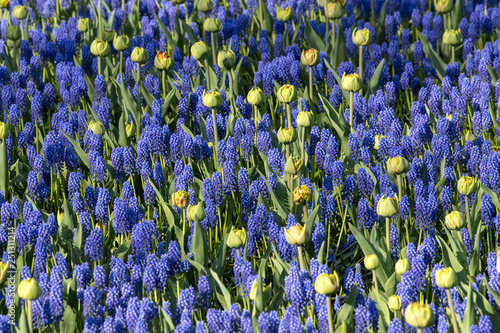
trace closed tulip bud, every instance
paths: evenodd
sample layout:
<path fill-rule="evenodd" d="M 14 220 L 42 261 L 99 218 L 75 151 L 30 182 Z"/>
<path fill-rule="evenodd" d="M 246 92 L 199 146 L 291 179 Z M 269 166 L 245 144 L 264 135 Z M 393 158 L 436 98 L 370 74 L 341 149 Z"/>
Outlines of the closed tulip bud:
<path fill-rule="evenodd" d="M 227 50 L 229 51 L 221 51 L 218 53 L 217 60 L 218 66 L 222 69 L 226 70 L 227 71 L 233 69 L 235 65 L 236 60 L 236 56 L 232 50 Z"/>
<path fill-rule="evenodd" d="M 203 25 L 204 30 L 208 32 L 218 32 L 221 30 L 222 24 L 220 20 L 216 18 L 206 18 Z"/>
<path fill-rule="evenodd" d="M 127 138 L 133 138 L 136 133 L 136 129 L 134 124 L 132 123 L 126 123 L 125 128 Z"/>
<path fill-rule="evenodd" d="M 259 105 L 263 102 L 265 97 L 262 91 L 259 87 L 253 87 L 249 92 L 247 96 L 247 100 L 249 104 L 254 105 Z"/>
<path fill-rule="evenodd" d="M 190 197 L 189 193 L 186 191 L 177 191 L 172 195 L 172 199 L 173 203 L 174 206 L 182 209 L 186 207 L 189 201 Z"/>
<path fill-rule="evenodd" d="M 141 65 L 144 65 L 149 60 L 149 56 L 147 51 L 143 48 L 139 47 L 135 47 L 131 54 L 131 60 Z"/>
<path fill-rule="evenodd" d="M 375 254 L 370 254 L 372 255 L 365 256 L 364 261 L 365 268 L 371 271 L 375 270 L 379 267 L 380 263 L 378 256 Z"/>
<path fill-rule="evenodd" d="M 393 311 L 397 311 L 401 310 L 401 301 L 400 297 L 396 295 L 393 295 L 389 297 L 388 301 L 388 305 L 389 309 Z"/>
<path fill-rule="evenodd" d="M 367 46 L 371 44 L 372 42 L 372 37 L 369 30 L 368 29 L 364 29 L 358 30 L 355 28 L 352 34 L 352 39 L 354 44 L 358 46 Z"/>
<path fill-rule="evenodd" d="M 213 8 L 213 4 L 212 0 L 199 0 L 197 4 L 197 7 L 198 11 L 206 13 L 211 11 Z"/>
<path fill-rule="evenodd" d="M 315 284 L 315 289 L 319 294 L 324 295 L 331 295 L 337 293 L 340 287 L 340 280 L 338 275 L 336 271 L 334 271 L 333 274 L 329 274 L 323 273 L 319 275 L 316 279 Z"/>
<path fill-rule="evenodd" d="M 341 81 L 343 89 L 348 91 L 353 92 L 359 91 L 362 87 L 362 81 L 361 77 L 357 74 L 356 73 L 350 74 L 345 74 L 344 72 L 344 74 Z"/>
<path fill-rule="evenodd" d="M 446 44 L 453 45 L 457 45 L 461 43 L 462 42 L 462 38 L 461 34 L 460 29 L 455 30 L 451 29 L 447 29 L 444 33 L 442 39 L 443 43 Z"/>
<path fill-rule="evenodd" d="M 126 35 L 118 35 L 116 33 L 113 42 L 113 44 L 114 48 L 118 51 L 124 51 L 130 48 L 130 40 L 128 36 Z"/>
<path fill-rule="evenodd" d="M 172 0 L 172 2 L 171 0 L 172 4 L 177 5 L 184 4 L 186 0 Z"/>
<path fill-rule="evenodd" d="M 378 150 L 379 148 L 379 144 L 382 138 L 386 138 L 388 136 L 382 135 L 375 135 L 374 145 L 374 149 Z"/>
<path fill-rule="evenodd" d="M 307 229 L 299 225 L 296 225 L 289 228 L 290 229 L 283 228 L 284 230 L 285 238 L 287 242 L 291 245 L 301 245 L 305 243 L 308 239 Z"/>
<path fill-rule="evenodd" d="M 57 215 L 57 220 L 59 224 L 63 221 L 64 215 L 64 211 L 60 211 Z"/>
<path fill-rule="evenodd" d="M 0 0 L 0 8 L 5 8 L 9 5 L 10 1 L 11 0 Z"/>
<path fill-rule="evenodd" d="M 205 217 L 205 213 L 204 209 L 203 204 L 202 202 L 197 203 L 199 204 L 189 206 L 187 209 L 187 217 L 189 221 L 194 222 L 195 220 L 202 221 Z"/>
<path fill-rule="evenodd" d="M 398 203 L 396 198 L 387 197 L 386 199 L 384 194 L 380 199 L 377 205 L 377 214 L 383 217 L 391 217 L 395 215 L 398 211 Z"/>
<path fill-rule="evenodd" d="M 297 175 L 300 171 L 301 170 L 303 165 L 303 161 L 298 157 L 297 157 L 290 155 L 285 164 L 285 172 L 288 174 L 293 175 Z"/>
<path fill-rule="evenodd" d="M 200 62 L 204 60 L 210 53 L 210 49 L 203 41 L 199 41 L 197 42 L 191 46 L 191 54 L 193 58 Z"/>
<path fill-rule="evenodd" d="M 10 24 L 7 26 L 6 35 L 7 39 L 10 40 L 15 41 L 19 40 L 21 36 L 21 32 L 18 26 L 15 26 Z"/>
<path fill-rule="evenodd" d="M 441 288 L 448 289 L 452 288 L 456 285 L 457 279 L 457 277 L 455 271 L 450 267 L 446 268 L 440 269 L 435 273 L 435 279 L 437 286 Z"/>
<path fill-rule="evenodd" d="M 399 275 L 401 275 L 411 269 L 411 266 L 409 260 L 405 259 L 400 259 L 396 262 L 395 267 L 396 273 Z"/>
<path fill-rule="evenodd" d="M 464 176 L 462 176 L 459 180 L 457 184 L 457 188 L 460 194 L 465 195 L 469 195 L 475 192 L 478 186 L 478 183 L 474 177 Z"/>
<path fill-rule="evenodd" d="M 405 318 L 407 323 L 413 327 L 418 328 L 425 328 L 433 325 L 434 321 L 434 316 L 433 312 L 431 308 L 428 304 L 415 303 L 411 303 L 406 309 L 405 314 Z"/>
<path fill-rule="evenodd" d="M 203 97 L 203 102 L 206 107 L 211 108 L 219 107 L 222 103 L 222 97 L 218 91 L 210 91 L 207 93 L 204 92 Z"/>
<path fill-rule="evenodd" d="M 436 11 L 441 13 L 445 13 L 450 12 L 453 8 L 453 1 L 451 0 L 434 0 L 434 6 Z"/>
<path fill-rule="evenodd" d="M 100 122 L 91 121 L 89 124 L 88 129 L 92 131 L 95 134 L 102 135 L 105 131 L 105 129 L 102 123 Z"/>
<path fill-rule="evenodd" d="M 298 186 L 293 192 L 293 199 L 295 203 L 295 204 L 299 205 L 300 204 L 304 205 L 312 200 L 312 193 L 310 189 L 305 185 L 301 185 L 303 186 Z"/>
<path fill-rule="evenodd" d="M 308 50 L 304 50 L 301 55 L 301 59 L 300 60 L 302 65 L 312 67 L 312 66 L 316 66 L 320 61 L 319 51 L 313 48 Z"/>
<path fill-rule="evenodd" d="M 465 226 L 465 219 L 463 213 L 462 213 L 458 211 L 452 211 L 452 212 L 448 214 L 445 218 L 445 223 L 447 227 L 451 230 L 459 230 Z"/>
<path fill-rule="evenodd" d="M 87 18 L 80 18 L 78 22 L 78 30 L 83 33 L 87 32 L 89 28 L 89 19 Z"/>
<path fill-rule="evenodd" d="M 4 122 L 0 122 L 0 139 L 6 139 L 9 135 L 9 131 L 6 124 Z"/>
<path fill-rule="evenodd" d="M 293 128 L 280 128 L 278 131 L 278 135 L 277 135 L 279 142 L 288 144 L 291 143 L 295 142 L 297 138 L 297 133 L 295 129 Z"/>
<path fill-rule="evenodd" d="M 312 124 L 314 116 L 312 112 L 310 111 L 302 111 L 298 113 L 296 121 L 297 121 L 297 124 L 303 127 L 308 127 Z"/>
<path fill-rule="evenodd" d="M 229 234 L 227 239 L 226 244 L 229 248 L 239 248 L 245 245 L 246 243 L 247 235 L 245 229 L 232 229 Z"/>
<path fill-rule="evenodd" d="M 0 285 L 2 285 L 7 279 L 7 274 L 10 266 L 8 262 L 6 263 L 2 263 L 4 262 L 0 261 Z"/>
<path fill-rule="evenodd" d="M 92 42 L 90 49 L 91 53 L 95 56 L 101 57 L 105 57 L 109 55 L 111 51 L 109 44 L 105 41 L 97 39 Z"/>
<path fill-rule="evenodd" d="M 174 62 L 173 58 L 168 55 L 166 51 L 162 53 L 158 51 L 156 55 L 154 63 L 155 67 L 159 70 L 168 70 L 174 67 Z"/>
<path fill-rule="evenodd" d="M 271 285 L 267 286 L 263 283 L 262 285 L 263 293 L 263 297 L 264 303 L 267 303 L 270 299 L 272 290 Z M 250 291 L 249 296 L 252 301 L 255 301 L 257 294 L 258 282 L 257 278 L 256 278 L 253 283 Z"/>
<path fill-rule="evenodd" d="M 37 281 L 33 278 L 29 278 L 20 282 L 18 286 L 18 293 L 19 297 L 25 300 L 34 300 L 38 299 L 41 295 L 42 291 Z"/>
<path fill-rule="evenodd" d="M 290 103 L 296 101 L 298 97 L 296 89 L 293 85 L 286 84 L 282 86 L 281 86 L 277 93 L 277 97 L 280 102 L 283 103 Z"/>
<path fill-rule="evenodd" d="M 102 39 L 107 42 L 110 43 L 114 38 L 116 34 L 113 30 L 106 29 L 102 31 Z"/>
<path fill-rule="evenodd" d="M 278 9 L 276 14 L 279 21 L 286 22 L 291 20 L 294 16 L 294 14 L 291 7 L 287 7 L 283 9 Z"/>
<path fill-rule="evenodd" d="M 395 157 L 389 158 L 387 162 L 387 171 L 389 174 L 398 175 L 406 173 L 409 169 L 410 167 L 409 163 L 407 159 L 401 156 L 397 156 Z"/>
<path fill-rule="evenodd" d="M 13 15 L 16 19 L 21 20 L 26 19 L 28 15 L 28 11 L 26 6 L 16 6 L 13 10 Z"/>
<path fill-rule="evenodd" d="M 328 3 L 326 7 L 325 14 L 326 17 L 330 19 L 338 19 L 342 18 L 345 14 L 345 9 L 338 3 Z"/>

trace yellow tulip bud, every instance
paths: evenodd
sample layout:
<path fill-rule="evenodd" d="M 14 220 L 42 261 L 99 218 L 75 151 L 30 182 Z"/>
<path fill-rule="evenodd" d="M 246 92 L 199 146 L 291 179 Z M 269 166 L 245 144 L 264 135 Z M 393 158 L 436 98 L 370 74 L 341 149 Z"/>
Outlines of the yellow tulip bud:
<path fill-rule="evenodd" d="M 174 206 L 182 209 L 186 207 L 189 202 L 190 196 L 188 192 L 186 191 L 177 191 L 172 195 L 172 199 L 173 203 Z"/>
<path fill-rule="evenodd" d="M 353 92 L 359 91 L 362 87 L 362 80 L 360 76 L 358 74 L 354 73 L 350 74 L 345 74 L 344 72 L 344 74 L 341 81 L 343 89 L 348 91 Z"/>
<path fill-rule="evenodd" d="M 446 44 L 453 45 L 457 45 L 461 43 L 462 42 L 462 38 L 461 34 L 460 29 L 455 30 L 451 29 L 447 29 L 444 33 L 442 39 L 443 43 Z"/>
<path fill-rule="evenodd" d="M 10 262 L 4 263 L 1 261 L 0 262 L 0 285 L 2 285 L 7 279 L 7 275 L 9 268 L 10 264 L 8 263 Z"/>
<path fill-rule="evenodd" d="M 9 136 L 9 132 L 7 127 L 5 123 L 4 122 L 0 122 L 0 139 L 5 139 Z"/>
<path fill-rule="evenodd" d="M 144 65 L 149 60 L 149 56 L 147 51 L 143 48 L 139 47 L 135 47 L 131 54 L 131 60 L 139 64 Z"/>
<path fill-rule="evenodd" d="M 320 61 L 320 56 L 318 50 L 317 50 L 313 48 L 308 50 L 304 50 L 301 55 L 301 64 L 305 66 L 310 66 L 308 67 L 316 66 Z"/>
<path fill-rule="evenodd" d="M 13 15 L 16 19 L 21 20 L 26 19 L 28 15 L 29 14 L 26 6 L 16 6 L 13 10 Z"/>
<path fill-rule="evenodd" d="M 306 185 L 302 185 L 295 188 L 293 192 L 293 199 L 296 205 L 302 204 L 303 205 L 312 200 L 312 194 L 310 189 Z"/>
<path fill-rule="evenodd" d="M 450 12 L 453 8 L 453 1 L 451 0 L 434 0 L 434 6 L 436 11 L 440 13 L 445 13 Z"/>
<path fill-rule="evenodd" d="M 326 17 L 330 19 L 338 19 L 342 18 L 345 14 L 345 9 L 338 3 L 328 3 L 326 7 L 325 14 Z"/>
<path fill-rule="evenodd" d="M 315 289 L 319 294 L 326 295 L 331 295 L 337 293 L 340 287 L 340 280 L 338 275 L 336 271 L 334 271 L 333 274 L 329 274 L 323 273 L 319 275 L 316 279 L 315 284 Z"/>
<path fill-rule="evenodd" d="M 287 7 L 283 9 L 278 9 L 276 13 L 277 17 L 278 20 L 284 22 L 290 21 L 294 16 L 294 14 L 291 7 Z"/>
<path fill-rule="evenodd" d="M 473 177 L 466 176 L 462 176 L 459 180 L 457 184 L 457 186 L 459 193 L 463 195 L 467 195 L 467 196 L 475 192 L 478 186 L 478 181 Z"/>
<path fill-rule="evenodd" d="M 218 54 L 217 61 L 219 68 L 223 69 L 227 71 L 228 71 L 234 68 L 236 60 L 236 56 L 232 50 L 227 50 L 229 51 L 220 51 Z"/>
<path fill-rule="evenodd" d="M 457 276 L 454 270 L 450 267 L 446 268 L 440 269 L 435 273 L 435 279 L 437 286 L 441 288 L 448 289 L 453 288 L 456 284 L 457 280 Z"/>
<path fill-rule="evenodd" d="M 301 245 L 308 241 L 308 234 L 306 228 L 303 227 L 299 225 L 296 225 L 289 228 L 290 229 L 283 228 L 284 230 L 285 238 L 288 243 L 292 245 Z"/>
<path fill-rule="evenodd" d="M 90 47 L 90 52 L 95 56 L 101 57 L 105 57 L 109 55 L 111 51 L 111 49 L 108 43 L 107 42 L 102 40 L 97 39 L 92 42 L 92 43 Z"/>
<path fill-rule="evenodd" d="M 0 0 L 0 8 L 5 8 L 9 5 L 10 1 L 11 0 Z"/>
<path fill-rule="evenodd" d="M 292 85 L 286 84 L 282 86 L 281 86 L 277 93 L 277 97 L 280 102 L 283 103 L 290 103 L 297 100 L 297 97 L 298 99 L 296 88 Z"/>
<path fill-rule="evenodd" d="M 398 203 L 396 198 L 387 197 L 386 199 L 384 194 L 380 199 L 377 205 L 377 214 L 384 217 L 391 217 L 395 215 L 398 211 Z"/>
<path fill-rule="evenodd" d="M 384 135 L 375 135 L 374 149 L 378 150 L 379 148 L 379 144 L 382 139 L 388 137 Z"/>
<path fill-rule="evenodd" d="M 296 121 L 297 121 L 297 124 L 303 127 L 308 127 L 312 124 L 314 116 L 312 112 L 310 111 L 302 111 L 298 113 Z"/>
<path fill-rule="evenodd" d="M 279 127 L 281 128 L 278 131 L 278 135 L 277 135 L 279 142 L 289 144 L 289 143 L 293 143 L 297 138 L 297 133 L 295 129 L 293 128 L 283 128 Z"/>
<path fill-rule="evenodd" d="M 34 300 L 38 299 L 41 295 L 42 291 L 37 281 L 33 278 L 29 278 L 20 282 L 18 288 L 18 294 L 20 298 L 27 300 Z"/>
<path fill-rule="evenodd" d="M 252 105 L 259 105 L 263 102 L 265 97 L 262 91 L 259 87 L 253 87 L 249 92 L 247 96 L 247 102 Z"/>
<path fill-rule="evenodd" d="M 262 283 L 263 294 L 263 298 L 264 302 L 268 302 L 271 296 L 271 292 L 272 290 L 271 285 L 267 286 L 263 284 Z M 250 291 L 249 296 L 252 301 L 255 301 L 257 294 L 258 282 L 257 278 L 256 278 L 253 283 Z"/>
<path fill-rule="evenodd" d="M 364 264 L 366 268 L 367 269 L 371 271 L 375 270 L 379 267 L 380 263 L 380 261 L 377 255 L 376 254 L 372 254 L 364 257 Z"/>
<path fill-rule="evenodd" d="M 114 48 L 118 51 L 122 51 L 126 50 L 130 48 L 130 40 L 128 36 L 126 35 L 119 35 L 115 34 L 115 36 L 113 40 L 113 44 Z"/>
<path fill-rule="evenodd" d="M 199 204 L 189 206 L 187 209 L 187 216 L 189 221 L 194 222 L 195 220 L 202 221 L 205 217 L 205 213 L 202 202 L 197 203 Z"/>
<path fill-rule="evenodd" d="M 389 297 L 388 302 L 388 307 L 393 311 L 397 311 L 401 310 L 401 301 L 400 297 L 396 295 L 393 295 Z"/>
<path fill-rule="evenodd" d="M 203 97 L 203 102 L 206 107 L 211 108 L 219 107 L 222 103 L 223 102 L 222 97 L 218 91 L 210 91 L 207 93 L 204 92 Z"/>
<path fill-rule="evenodd" d="M 203 41 L 199 41 L 197 42 L 191 46 L 191 54 L 193 58 L 200 62 L 204 60 L 210 53 L 210 48 Z"/>
<path fill-rule="evenodd" d="M 168 70 L 174 67 L 174 61 L 172 57 L 171 57 L 165 52 L 162 53 L 158 51 L 154 61 L 155 67 L 159 70 Z"/>
<path fill-rule="evenodd" d="M 113 30 L 107 29 L 106 29 L 102 31 L 102 39 L 107 42 L 110 43 L 114 38 L 116 34 Z"/>
<path fill-rule="evenodd" d="M 125 128 L 126 135 L 129 139 L 133 137 L 136 133 L 136 129 L 134 124 L 132 123 L 126 123 Z"/>
<path fill-rule="evenodd" d="M 406 259 L 400 259 L 396 262 L 395 267 L 396 273 L 399 275 L 401 275 L 406 272 L 410 270 L 411 268 L 410 262 Z"/>
<path fill-rule="evenodd" d="M 78 22 L 78 30 L 83 33 L 88 31 L 89 27 L 89 19 L 87 18 L 80 18 Z"/>
<path fill-rule="evenodd" d="M 447 227 L 451 230 L 459 230 L 465 226 L 465 221 L 464 214 L 458 211 L 452 211 L 452 212 L 448 214 L 445 218 L 445 223 Z"/>
<path fill-rule="evenodd" d="M 95 134 L 102 135 L 105 131 L 105 129 L 102 123 L 100 122 L 91 121 L 89 124 L 88 129 L 92 131 Z"/>
<path fill-rule="evenodd" d="M 303 161 L 298 157 L 297 157 L 290 155 L 285 164 L 285 172 L 288 174 L 293 175 L 297 175 L 302 168 L 303 164 Z"/>
<path fill-rule="evenodd" d="M 356 27 L 352 33 L 352 40 L 355 45 L 360 46 L 367 46 L 371 44 L 372 42 L 372 37 L 369 30 L 365 29 L 357 30 L 357 28 Z"/>
<path fill-rule="evenodd" d="M 211 11 L 213 8 L 213 4 L 212 0 L 199 0 L 197 4 L 197 7 L 198 11 L 206 13 Z"/>
<path fill-rule="evenodd" d="M 226 243 L 229 248 L 239 248 L 245 245 L 246 244 L 247 236 L 245 229 L 232 229 L 228 236 Z"/>
<path fill-rule="evenodd" d="M 406 173 L 409 169 L 410 167 L 409 163 L 407 159 L 401 156 L 396 156 L 398 157 L 389 158 L 387 162 L 387 171 L 389 174 L 398 175 Z"/>
<path fill-rule="evenodd" d="M 222 24 L 220 20 L 216 18 L 206 18 L 203 25 L 204 30 L 208 32 L 218 32 L 221 30 L 222 26 Z"/>
<path fill-rule="evenodd" d="M 434 322 L 434 315 L 432 310 L 428 304 L 415 303 L 411 303 L 406 309 L 405 314 L 405 318 L 408 324 L 416 328 L 425 328 L 431 326 Z"/>

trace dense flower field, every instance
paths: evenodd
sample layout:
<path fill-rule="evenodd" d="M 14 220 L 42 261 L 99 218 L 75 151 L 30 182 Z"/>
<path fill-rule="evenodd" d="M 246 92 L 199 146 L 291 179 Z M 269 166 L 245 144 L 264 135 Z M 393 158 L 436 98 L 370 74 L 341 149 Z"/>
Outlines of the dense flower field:
<path fill-rule="evenodd" d="M 171 0 L 81 0 L 0 0 L 0 303 L 0 332 L 142 332 L 357 332 L 500 332 L 500 46 L 500 9 L 498 0 L 321 0 Z"/>

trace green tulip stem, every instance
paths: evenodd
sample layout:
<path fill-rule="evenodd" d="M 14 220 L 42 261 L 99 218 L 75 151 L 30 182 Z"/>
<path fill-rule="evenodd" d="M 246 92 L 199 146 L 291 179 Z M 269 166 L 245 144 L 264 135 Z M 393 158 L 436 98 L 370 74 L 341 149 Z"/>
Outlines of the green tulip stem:
<path fill-rule="evenodd" d="M 287 120 L 288 128 L 290 129 L 292 128 L 292 124 L 291 111 L 290 103 L 286 103 L 287 115 Z"/>
<path fill-rule="evenodd" d="M 283 43 L 283 50 L 286 50 L 286 46 L 288 45 L 288 23 L 289 22 L 285 21 L 284 30 L 284 34 L 283 38 L 284 42 Z"/>
<path fill-rule="evenodd" d="M 303 256 L 302 245 L 297 245 L 298 255 L 299 262 L 300 268 L 301 270 L 305 270 L 305 268 Z"/>
<path fill-rule="evenodd" d="M 257 117 L 258 113 L 258 109 L 257 105 L 253 105 L 254 115 L 254 119 L 256 134 L 257 132 L 258 122 Z"/>
<path fill-rule="evenodd" d="M 332 26 L 332 46 L 335 47 L 336 39 L 336 19 L 333 19 Z"/>
<path fill-rule="evenodd" d="M 183 234 L 185 234 L 186 221 L 185 220 L 185 208 L 181 208 L 181 221 Z"/>
<path fill-rule="evenodd" d="M 21 40 L 24 40 L 24 25 L 23 21 L 25 20 L 20 20 L 20 22 L 21 28 L 20 26 L 21 34 Z"/>
<path fill-rule="evenodd" d="M 402 194 L 402 175 L 398 174 L 397 176 L 398 194 L 398 201 L 401 202 Z M 399 216 L 397 220 L 397 227 L 398 237 L 400 234 L 401 230 L 401 217 Z"/>
<path fill-rule="evenodd" d="M 264 25 L 263 10 L 263 0 L 259 0 L 259 5 L 258 3 L 259 8 L 259 12 L 260 28 L 261 30 L 264 29 Z"/>
<path fill-rule="evenodd" d="M 228 74 L 229 80 L 229 94 L 230 104 L 232 105 L 234 100 L 233 95 L 233 84 L 234 84 L 233 80 L 233 76 L 232 69 L 230 69 L 227 74 Z"/>
<path fill-rule="evenodd" d="M 240 248 L 238 248 L 236 249 L 238 257 L 241 257 L 241 252 Z"/>
<path fill-rule="evenodd" d="M 303 219 L 306 223 L 307 222 L 308 216 L 308 211 L 307 204 L 303 204 Z"/>
<path fill-rule="evenodd" d="M 376 26 L 374 25 L 376 21 L 375 15 L 374 0 L 370 0 L 371 4 L 371 16 L 372 26 Z"/>
<path fill-rule="evenodd" d="M 350 125 L 352 128 L 353 124 L 353 97 L 354 95 L 353 91 L 350 91 Z"/>
<path fill-rule="evenodd" d="M 390 253 L 390 218 L 388 217 L 385 218 L 386 230 L 386 244 L 388 253 Z"/>
<path fill-rule="evenodd" d="M 217 52 L 218 48 L 217 45 L 218 33 L 216 32 L 212 32 L 211 44 L 212 46 L 212 55 L 213 65 L 217 64 Z"/>
<path fill-rule="evenodd" d="M 328 319 L 329 329 L 329 333 L 334 333 L 333 317 L 332 308 L 332 303 L 331 296 L 327 296 L 327 301 Z"/>
<path fill-rule="evenodd" d="M 201 32 L 203 37 L 203 41 L 206 45 L 206 32 L 204 30 L 203 24 L 201 24 Z M 206 19 L 206 13 L 203 13 L 203 23 Z"/>
<path fill-rule="evenodd" d="M 119 71 L 120 75 L 121 83 L 124 84 L 123 69 L 123 51 L 120 51 L 120 56 Z"/>
<path fill-rule="evenodd" d="M 342 224 L 340 232 L 338 239 L 337 244 L 335 251 L 335 256 L 337 256 L 338 251 L 340 244 L 340 242 L 342 238 L 343 231 L 345 227 L 345 223 L 347 212 L 347 207 L 344 212 L 344 215 L 342 220 Z"/>
<path fill-rule="evenodd" d="M 102 57 L 98 56 L 98 74 L 101 75 L 101 58 Z"/>
<path fill-rule="evenodd" d="M 141 73 L 141 64 L 139 63 L 137 63 L 137 104 L 136 106 L 140 116 L 141 114 L 142 116 L 142 101 L 140 85 Z M 141 127 L 139 126 L 141 125 L 137 124 L 138 127 Z"/>
<path fill-rule="evenodd" d="M 165 69 L 163 70 L 162 71 L 162 84 L 164 99 L 166 99 L 167 95 L 167 84 L 166 73 L 166 69 Z"/>
<path fill-rule="evenodd" d="M 375 289 L 378 295 L 379 291 L 378 282 L 376 272 L 375 270 L 372 271 L 373 275 L 373 281 L 375 288 Z"/>
<path fill-rule="evenodd" d="M 470 238 L 473 239 L 472 229 L 470 217 L 469 203 L 469 199 L 467 195 L 465 195 L 465 201 L 466 217 L 466 221 L 469 234 Z"/>
<path fill-rule="evenodd" d="M 301 154 L 302 162 L 306 167 L 307 170 L 307 163 L 305 161 L 305 134 L 306 128 L 304 127 L 302 127 L 302 131 Z"/>
<path fill-rule="evenodd" d="M 328 48 L 328 39 L 329 29 L 330 21 L 329 23 L 329 18 L 326 18 L 326 31 L 325 36 L 326 36 L 325 40 L 325 44 Z M 325 11 L 326 9 L 326 3 L 325 5 Z"/>
<path fill-rule="evenodd" d="M 309 66 L 309 96 L 312 103 L 313 95 L 313 88 L 312 81 L 313 83 L 312 76 L 313 76 L 312 73 L 312 68 L 313 67 Z"/>
<path fill-rule="evenodd" d="M 99 39 L 102 40 L 102 0 L 99 0 L 98 3 L 98 19 Z"/>
<path fill-rule="evenodd" d="M 359 48 L 359 75 L 361 79 L 361 82 L 363 82 L 363 45 L 360 45 Z M 362 95 L 363 83 L 361 84 L 360 95 Z"/>
<path fill-rule="evenodd" d="M 32 301 L 30 300 L 25 300 L 25 308 L 28 322 L 29 330 L 30 333 L 33 333 L 33 328 L 32 309 Z"/>
<path fill-rule="evenodd" d="M 218 143 L 218 135 L 216 119 L 216 107 L 212 108 L 212 118 L 214 134 L 215 144 L 214 150 L 215 152 L 217 151 Z"/>
<path fill-rule="evenodd" d="M 122 23 L 121 30 L 122 34 L 125 34 L 125 21 L 124 19 Z M 125 0 L 122 0 L 122 13 L 125 13 Z"/>
<path fill-rule="evenodd" d="M 211 91 L 211 85 L 209 71 L 208 59 L 205 56 L 204 62 L 204 66 L 206 70 L 206 82 L 207 90 Z"/>
<path fill-rule="evenodd" d="M 453 301 L 451 297 L 451 294 L 450 289 L 446 289 L 446 294 L 448 299 L 450 311 L 450 317 L 453 327 L 453 329 L 454 333 L 458 333 L 459 332 L 455 316 L 454 306 L 453 305 Z"/>
<path fill-rule="evenodd" d="M 453 44 L 451 47 L 452 54 L 451 57 L 451 64 L 455 63 L 455 47 Z"/>

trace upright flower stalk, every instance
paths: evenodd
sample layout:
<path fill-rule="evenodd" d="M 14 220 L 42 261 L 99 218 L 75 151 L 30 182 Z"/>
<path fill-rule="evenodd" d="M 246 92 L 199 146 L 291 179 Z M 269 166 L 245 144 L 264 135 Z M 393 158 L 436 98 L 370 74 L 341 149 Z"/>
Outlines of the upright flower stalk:
<path fill-rule="evenodd" d="M 350 108 L 350 113 L 349 122 L 351 127 L 353 127 L 354 121 L 353 116 L 354 118 L 354 92 L 355 92 L 359 91 L 362 87 L 362 82 L 361 78 L 358 74 L 354 73 L 352 74 L 348 74 L 344 73 L 344 74 L 341 81 L 343 89 L 349 91 L 350 97 L 350 102 L 349 100 Z"/>

